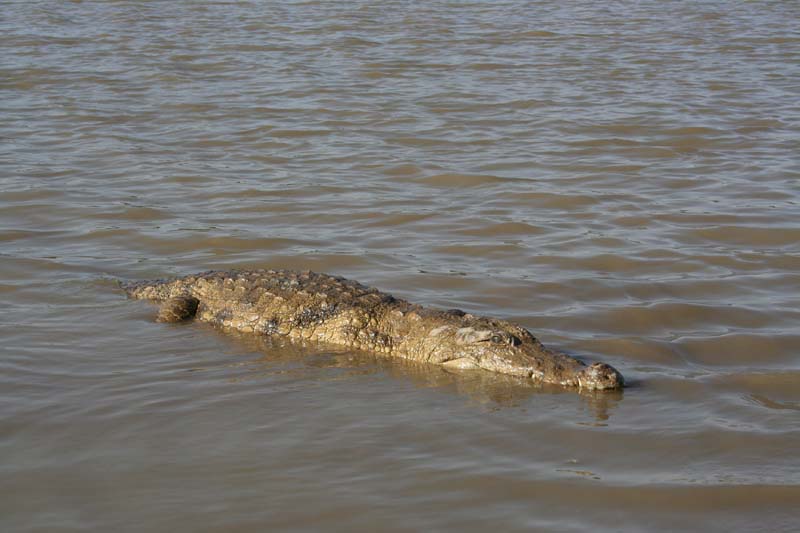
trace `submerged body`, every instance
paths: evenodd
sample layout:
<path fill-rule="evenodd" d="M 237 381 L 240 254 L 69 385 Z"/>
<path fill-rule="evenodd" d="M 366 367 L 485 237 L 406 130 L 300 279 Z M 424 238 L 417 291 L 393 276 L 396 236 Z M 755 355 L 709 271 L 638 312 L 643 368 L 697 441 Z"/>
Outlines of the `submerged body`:
<path fill-rule="evenodd" d="M 623 377 L 611 366 L 601 363 L 588 366 L 574 358 L 548 349 L 524 328 L 503 320 L 474 316 L 459 310 L 435 310 L 413 304 L 344 278 L 317 273 L 280 270 L 254 270 L 250 271 L 212 271 L 176 279 L 138 282 L 125 285 L 129 297 L 162 302 L 158 321 L 173 322 L 193 318 L 219 326 L 262 335 L 279 335 L 294 339 L 315 340 L 398 357 L 463 369 L 476 368 L 527 378 L 539 382 L 597 390 L 622 388 Z"/>

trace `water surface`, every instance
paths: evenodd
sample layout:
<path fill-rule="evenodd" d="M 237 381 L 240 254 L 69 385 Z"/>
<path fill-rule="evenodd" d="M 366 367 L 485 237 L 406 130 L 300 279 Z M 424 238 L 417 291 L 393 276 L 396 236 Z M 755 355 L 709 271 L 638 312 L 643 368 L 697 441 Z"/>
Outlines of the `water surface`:
<path fill-rule="evenodd" d="M 313 2 L 7 1 L 0 12 L 0 403 L 0 525 L 4 531 L 499 530 L 797 530 L 800 504 L 800 163 L 800 5 L 796 2 L 600 2 L 447 1 Z M 415 302 L 513 319 L 559 350 L 617 366 L 631 384 L 624 392 L 594 395 L 541 387 L 480 373 L 457 373 L 339 350 L 227 335 L 201 325 L 156 325 L 152 306 L 124 299 L 115 281 L 181 275 L 213 268 L 307 268 L 347 276 Z"/>

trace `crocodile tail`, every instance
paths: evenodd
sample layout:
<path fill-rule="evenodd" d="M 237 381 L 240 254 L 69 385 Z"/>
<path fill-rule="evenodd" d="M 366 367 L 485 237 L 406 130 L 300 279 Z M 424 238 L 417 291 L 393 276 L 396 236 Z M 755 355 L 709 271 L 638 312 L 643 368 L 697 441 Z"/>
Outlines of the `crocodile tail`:
<path fill-rule="evenodd" d="M 130 298 L 135 298 L 135 294 L 136 288 L 140 283 L 134 282 L 129 281 L 117 280 L 117 284 L 122 291 Z"/>
<path fill-rule="evenodd" d="M 123 281 L 119 281 L 120 288 L 126 293 L 129 298 L 138 299 L 160 300 L 165 298 L 164 297 L 159 289 L 163 285 L 163 281 L 137 281 L 133 282 Z"/>

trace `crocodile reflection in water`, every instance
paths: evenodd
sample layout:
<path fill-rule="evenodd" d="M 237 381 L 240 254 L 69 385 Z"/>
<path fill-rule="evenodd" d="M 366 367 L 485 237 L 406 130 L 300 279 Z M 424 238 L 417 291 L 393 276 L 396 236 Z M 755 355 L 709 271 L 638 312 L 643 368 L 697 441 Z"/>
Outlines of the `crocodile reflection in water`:
<path fill-rule="evenodd" d="M 230 378 L 235 382 L 287 380 L 292 383 L 308 380 L 313 382 L 351 380 L 373 377 L 386 376 L 395 381 L 406 381 L 421 389 L 433 389 L 465 399 L 468 406 L 494 411 L 505 409 L 527 408 L 533 403 L 546 409 L 557 404 L 562 407 L 573 399 L 561 395 L 578 396 L 573 405 L 594 419 L 577 424 L 605 425 L 623 398 L 624 390 L 596 390 L 574 389 L 543 383 L 537 383 L 525 378 L 490 372 L 453 370 L 440 365 L 435 366 L 407 359 L 393 358 L 347 348 L 302 341 L 230 331 L 229 339 L 236 353 L 244 356 L 222 364 L 235 370 Z M 193 369 L 199 372 L 216 367 Z"/>
<path fill-rule="evenodd" d="M 129 297 L 160 301 L 159 322 L 174 322 L 193 318 L 219 326 L 257 334 L 325 342 L 385 355 L 461 369 L 482 369 L 546 383 L 592 390 L 618 389 L 623 387 L 624 379 L 613 367 L 602 363 L 587 365 L 574 358 L 547 348 L 525 329 L 513 323 L 493 318 L 477 317 L 459 310 L 436 310 L 412 304 L 345 278 L 306 271 L 270 270 L 233 271 L 212 271 L 176 279 L 136 282 L 123 285 Z"/>

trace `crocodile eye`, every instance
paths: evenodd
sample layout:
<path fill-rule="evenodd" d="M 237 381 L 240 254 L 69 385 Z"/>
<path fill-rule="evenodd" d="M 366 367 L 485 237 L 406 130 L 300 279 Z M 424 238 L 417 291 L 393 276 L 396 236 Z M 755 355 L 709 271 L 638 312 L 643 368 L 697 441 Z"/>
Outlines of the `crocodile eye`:
<path fill-rule="evenodd" d="M 502 336 L 498 335 L 492 335 L 490 339 L 491 342 L 493 343 L 500 344 L 505 342 L 505 341 Z"/>

